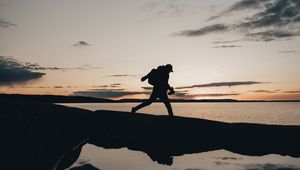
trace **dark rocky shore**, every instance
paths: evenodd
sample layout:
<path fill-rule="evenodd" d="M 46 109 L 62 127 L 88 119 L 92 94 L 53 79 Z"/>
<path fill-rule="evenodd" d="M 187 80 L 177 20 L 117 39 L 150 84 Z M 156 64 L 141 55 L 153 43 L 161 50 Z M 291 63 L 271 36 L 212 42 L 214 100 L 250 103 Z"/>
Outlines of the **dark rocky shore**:
<path fill-rule="evenodd" d="M 192 118 L 160 116 L 141 114 L 132 114 L 128 112 L 105 111 L 103 110 L 94 112 L 86 110 L 61 106 L 45 102 L 0 98 L 1 105 L 0 116 L 1 148 L 0 158 L 2 167 L 0 169 L 23 170 L 36 170 L 65 169 L 74 163 L 80 154 L 81 148 L 84 144 L 88 143 L 105 148 L 119 148 L 126 147 L 132 150 L 141 151 L 147 153 L 152 160 L 162 164 L 172 164 L 173 158 L 171 157 L 189 153 L 196 153 L 222 149 L 245 155 L 264 155 L 273 153 L 283 155 L 288 155 L 294 157 L 300 157 L 300 126 L 290 126 L 268 125 L 241 123 L 226 123 Z"/>

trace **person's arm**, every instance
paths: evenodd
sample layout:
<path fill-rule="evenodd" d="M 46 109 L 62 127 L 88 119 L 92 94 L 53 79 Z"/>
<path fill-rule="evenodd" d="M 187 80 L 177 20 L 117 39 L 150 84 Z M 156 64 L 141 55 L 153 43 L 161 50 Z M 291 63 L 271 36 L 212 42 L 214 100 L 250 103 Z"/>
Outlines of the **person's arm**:
<path fill-rule="evenodd" d="M 152 72 L 154 70 L 150 70 L 152 71 L 150 72 L 146 75 L 141 78 L 141 81 L 143 81 L 147 80 Z"/>
<path fill-rule="evenodd" d="M 174 88 L 170 86 L 168 82 L 169 78 L 169 75 L 167 78 L 167 82 L 166 85 L 167 83 L 167 88 L 169 91 L 169 93 L 167 94 L 171 95 L 175 93 Z"/>
<path fill-rule="evenodd" d="M 175 91 L 173 87 L 171 87 L 168 83 L 168 90 L 169 90 L 168 94 L 171 95 L 175 93 Z"/>

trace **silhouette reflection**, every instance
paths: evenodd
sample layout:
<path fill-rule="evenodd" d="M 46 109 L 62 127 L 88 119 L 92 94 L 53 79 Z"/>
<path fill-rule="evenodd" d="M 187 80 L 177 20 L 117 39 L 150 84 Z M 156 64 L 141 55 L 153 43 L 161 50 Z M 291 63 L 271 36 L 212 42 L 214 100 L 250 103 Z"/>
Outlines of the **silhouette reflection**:
<path fill-rule="evenodd" d="M 29 169 L 33 170 L 46 169 L 65 169 L 73 164 L 79 157 L 82 147 L 87 143 L 93 144 L 100 147 L 107 148 L 119 148 L 126 147 L 131 150 L 146 152 L 152 160 L 162 164 L 172 165 L 174 156 L 192 153 L 197 153 L 223 149 L 236 153 L 244 155 L 257 156 L 269 154 L 273 154 L 288 155 L 294 157 L 300 157 L 300 126 L 263 125 L 259 124 L 237 123 L 227 123 L 191 118 L 148 115 L 138 113 L 133 116 L 131 112 L 101 111 L 94 112 L 86 110 L 73 108 L 46 103 L 22 100 L 0 100 L 2 104 L 0 117 L 1 143 L 2 149 L 0 154 L 1 158 L 1 169 Z"/>

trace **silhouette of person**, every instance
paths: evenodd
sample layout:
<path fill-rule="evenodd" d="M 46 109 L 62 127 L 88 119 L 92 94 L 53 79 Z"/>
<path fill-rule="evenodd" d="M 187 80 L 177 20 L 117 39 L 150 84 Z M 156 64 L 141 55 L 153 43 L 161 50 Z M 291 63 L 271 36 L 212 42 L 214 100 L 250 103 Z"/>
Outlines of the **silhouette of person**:
<path fill-rule="evenodd" d="M 171 64 L 166 64 L 168 65 L 158 66 L 157 69 L 152 69 L 150 73 L 149 73 L 145 76 L 141 78 L 141 81 L 144 81 L 148 79 L 148 83 L 152 85 L 153 87 L 152 92 L 149 98 L 137 106 L 132 108 L 131 112 L 134 113 L 140 109 L 151 104 L 153 102 L 158 98 L 164 103 L 168 111 L 169 116 L 173 116 L 173 112 L 170 101 L 168 97 L 167 92 L 169 89 L 169 95 L 171 95 L 175 93 L 174 88 L 170 86 L 168 82 L 169 78 L 169 72 L 173 72 L 173 68 Z"/>

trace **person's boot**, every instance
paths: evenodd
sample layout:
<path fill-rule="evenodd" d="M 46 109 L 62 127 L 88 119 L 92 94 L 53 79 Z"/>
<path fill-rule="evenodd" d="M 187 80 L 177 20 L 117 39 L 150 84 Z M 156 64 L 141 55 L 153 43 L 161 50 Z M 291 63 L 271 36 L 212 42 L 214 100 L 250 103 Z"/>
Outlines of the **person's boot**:
<path fill-rule="evenodd" d="M 131 113 L 135 113 L 137 111 L 136 107 L 132 107 L 131 112 Z"/>

